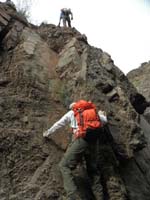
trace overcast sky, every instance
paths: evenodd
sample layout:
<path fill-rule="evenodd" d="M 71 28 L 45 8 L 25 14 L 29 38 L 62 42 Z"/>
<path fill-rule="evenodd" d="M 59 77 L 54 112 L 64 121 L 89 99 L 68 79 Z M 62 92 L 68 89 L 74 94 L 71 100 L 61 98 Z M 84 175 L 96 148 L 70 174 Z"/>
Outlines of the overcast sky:
<path fill-rule="evenodd" d="M 80 32 L 87 35 L 89 44 L 102 49 L 104 51 L 110 54 L 116 66 L 118 66 L 125 74 L 131 70 L 140 66 L 144 62 L 148 62 L 150 59 L 150 0 L 32 0 L 31 15 L 30 20 L 35 24 L 39 24 L 43 22 L 51 23 L 57 25 L 59 20 L 60 9 L 64 7 L 71 8 L 74 16 L 74 20 L 72 22 L 72 26 L 76 28 Z M 16 5 L 20 0 L 13 0 Z"/>

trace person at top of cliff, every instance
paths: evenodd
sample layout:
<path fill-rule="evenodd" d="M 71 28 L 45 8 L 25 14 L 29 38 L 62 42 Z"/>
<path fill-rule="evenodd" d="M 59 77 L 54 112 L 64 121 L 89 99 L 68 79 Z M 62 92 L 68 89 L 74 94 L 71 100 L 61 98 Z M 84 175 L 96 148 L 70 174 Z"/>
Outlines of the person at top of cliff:
<path fill-rule="evenodd" d="M 61 22 L 62 19 L 63 23 L 63 26 L 66 27 L 67 27 L 68 24 L 68 27 L 71 27 L 71 20 L 73 20 L 73 14 L 70 8 L 69 9 L 65 8 L 62 8 L 61 10 L 59 22 L 58 26 L 60 26 Z"/>
<path fill-rule="evenodd" d="M 103 200 L 103 191 L 102 186 L 100 180 L 100 173 L 97 167 L 96 156 L 96 151 L 97 143 L 101 133 L 103 125 L 107 122 L 106 112 L 100 110 L 97 114 L 95 105 L 91 102 L 83 100 L 79 100 L 81 101 L 71 103 L 69 107 L 71 110 L 69 111 L 49 129 L 43 133 L 43 137 L 47 137 L 51 135 L 58 129 L 65 126 L 69 123 L 72 129 L 73 135 L 73 139 L 71 143 L 68 147 L 65 154 L 62 159 L 59 165 L 63 178 L 64 183 L 64 187 L 66 191 L 68 200 L 75 200 L 80 199 L 78 192 L 77 187 L 73 179 L 72 170 L 75 169 L 82 157 L 84 157 L 87 151 L 89 152 L 88 163 L 87 161 L 86 166 L 87 171 L 91 176 L 89 177 L 92 190 L 95 198 L 99 200 Z"/>

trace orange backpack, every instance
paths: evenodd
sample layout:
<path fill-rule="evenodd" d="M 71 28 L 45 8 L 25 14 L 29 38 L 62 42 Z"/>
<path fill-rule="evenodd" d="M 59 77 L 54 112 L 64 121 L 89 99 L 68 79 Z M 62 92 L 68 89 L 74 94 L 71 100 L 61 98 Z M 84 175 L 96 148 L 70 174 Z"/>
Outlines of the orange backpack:
<path fill-rule="evenodd" d="M 100 121 L 100 119 L 96 111 L 96 105 L 91 102 L 90 102 L 83 100 L 79 100 L 78 103 L 77 101 L 73 107 L 74 115 L 77 121 L 78 126 L 78 130 L 76 131 L 75 136 L 76 138 L 80 137 L 84 138 L 86 135 L 87 128 L 88 129 L 93 129 L 93 130 L 101 127 L 102 125 Z"/>

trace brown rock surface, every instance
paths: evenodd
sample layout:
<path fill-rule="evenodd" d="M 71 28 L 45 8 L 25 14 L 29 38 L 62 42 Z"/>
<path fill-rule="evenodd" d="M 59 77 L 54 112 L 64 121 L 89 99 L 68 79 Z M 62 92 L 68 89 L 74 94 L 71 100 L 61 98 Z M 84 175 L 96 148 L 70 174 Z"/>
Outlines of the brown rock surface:
<path fill-rule="evenodd" d="M 141 169 L 144 173 L 146 175 L 144 175 L 147 180 L 149 180 L 149 167 L 150 161 L 149 163 L 150 158 L 149 154 L 150 150 L 150 138 L 149 134 L 150 126 L 150 89 L 149 91 L 150 85 L 150 81 L 149 83 L 150 77 L 150 62 L 144 62 L 140 67 L 129 72 L 127 75 L 132 84 L 134 85 L 138 92 L 138 94 L 136 94 L 136 99 L 133 95 L 133 99 L 135 100 L 135 109 L 137 109 L 138 110 L 140 114 L 144 114 L 142 115 L 140 123 L 144 130 L 147 143 L 147 147 L 142 151 L 138 153 L 136 158 L 138 162 L 137 162 Z M 140 111 L 143 110 L 143 112 Z M 140 96 L 139 94 L 140 92 Z"/>
<path fill-rule="evenodd" d="M 150 84 L 150 62 L 147 62 L 143 63 L 140 67 L 129 72 L 127 76 L 128 76 L 129 79 L 137 89 L 139 93 L 141 93 L 149 102 L 150 100 L 150 90 L 149 92 Z"/>
<path fill-rule="evenodd" d="M 129 72 L 127 76 L 132 83 L 137 89 L 138 93 L 139 93 L 143 96 L 139 96 L 138 98 L 135 99 L 138 99 L 136 106 L 138 109 L 139 111 L 142 108 L 144 108 L 144 115 L 150 124 L 150 80 L 150 62 L 145 62 L 138 68 Z"/>

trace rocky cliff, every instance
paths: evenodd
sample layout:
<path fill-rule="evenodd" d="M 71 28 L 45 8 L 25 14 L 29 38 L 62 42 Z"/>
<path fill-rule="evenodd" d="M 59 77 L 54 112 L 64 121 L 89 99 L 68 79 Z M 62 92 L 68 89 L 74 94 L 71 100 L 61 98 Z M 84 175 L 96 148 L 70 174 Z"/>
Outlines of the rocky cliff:
<path fill-rule="evenodd" d="M 145 136 L 148 143 L 147 148 L 144 149 L 144 151 L 139 152 L 140 157 L 142 154 L 142 170 L 144 169 L 146 177 L 147 178 L 149 179 L 149 162 L 150 158 L 149 153 L 149 144 L 150 138 L 149 134 L 150 128 L 149 123 L 150 125 L 150 89 L 149 91 L 150 85 L 149 81 L 150 79 L 150 64 L 149 62 L 145 62 L 138 68 L 128 73 L 127 75 L 132 84 L 136 87 L 138 92 L 142 94 L 144 96 L 140 96 L 140 98 L 138 98 L 137 104 L 141 106 L 141 101 L 143 101 L 143 99 L 146 99 L 146 101 L 144 104 L 144 105 L 146 108 L 144 112 L 143 113 L 143 117 L 141 121 L 141 125 L 145 131 Z"/>
<path fill-rule="evenodd" d="M 146 100 L 150 103 L 150 90 L 149 92 L 150 85 L 150 81 L 149 83 L 150 77 L 150 62 L 146 62 L 144 63 L 138 68 L 133 70 L 127 74 L 127 75 L 129 79 L 140 94 L 142 94 Z M 145 109 L 144 115 L 149 122 L 150 122 L 150 109 L 148 106 L 146 110 Z"/>
<path fill-rule="evenodd" d="M 61 200 L 65 194 L 63 188 L 61 175 L 58 168 L 58 164 L 70 140 L 70 134 L 68 129 L 61 130 L 54 134 L 50 140 L 45 140 L 42 135 L 43 131 L 49 127 L 65 113 L 70 103 L 81 98 L 93 101 L 101 109 L 106 110 L 109 122 L 108 127 L 111 133 L 113 139 L 111 143 L 102 143 L 99 163 L 102 176 L 102 183 L 104 190 L 105 199 L 116 200 L 148 200 L 150 193 L 149 173 L 148 168 L 150 166 L 149 151 L 149 141 L 147 138 L 149 124 L 142 117 L 139 121 L 138 107 L 137 104 L 139 96 L 143 98 L 142 103 L 145 104 L 145 99 L 128 80 L 128 79 L 114 63 L 109 54 L 98 48 L 89 45 L 85 35 L 80 34 L 75 28 L 64 28 L 49 24 L 42 24 L 38 27 L 28 23 L 26 19 L 18 14 L 14 6 L 9 5 L 5 3 L 0 3 L 0 95 L 0 160 L 1 164 L 0 171 L 1 176 L 0 183 L 0 199 L 5 200 L 50 200 L 57 199 Z M 92 199 L 92 194 L 85 183 L 85 177 L 81 175 L 83 170 L 79 167 L 75 172 L 78 184 L 82 194 L 87 200 Z M 142 113 L 147 107 L 142 107 Z"/>

